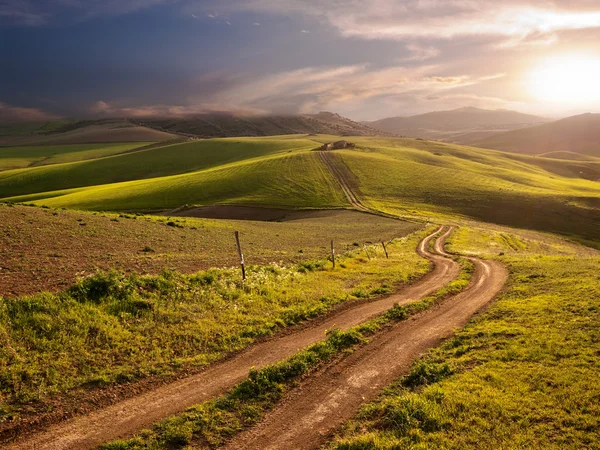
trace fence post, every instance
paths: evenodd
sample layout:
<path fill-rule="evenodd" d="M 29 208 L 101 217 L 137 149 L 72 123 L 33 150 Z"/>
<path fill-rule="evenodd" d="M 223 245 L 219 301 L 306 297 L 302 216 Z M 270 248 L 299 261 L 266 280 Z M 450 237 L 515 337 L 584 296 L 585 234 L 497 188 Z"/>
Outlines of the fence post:
<path fill-rule="evenodd" d="M 239 255 L 242 274 L 242 279 L 245 280 L 246 278 L 244 259 L 244 257 L 241 248 L 239 237 L 239 232 L 235 230 L 235 237 L 237 246 L 238 254 Z"/>
<path fill-rule="evenodd" d="M 387 259 L 389 259 L 389 257 L 387 249 L 385 244 L 384 241 L 381 241 L 381 243 L 382 245 Z"/>
<path fill-rule="evenodd" d="M 331 240 L 331 256 L 333 267 L 334 270 L 335 268 L 335 253 L 334 244 L 334 240 Z"/>

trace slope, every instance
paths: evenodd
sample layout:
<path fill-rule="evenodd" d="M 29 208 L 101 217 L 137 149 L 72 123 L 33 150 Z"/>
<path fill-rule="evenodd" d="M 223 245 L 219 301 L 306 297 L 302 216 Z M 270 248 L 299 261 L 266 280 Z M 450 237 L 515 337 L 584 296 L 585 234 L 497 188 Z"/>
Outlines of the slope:
<path fill-rule="evenodd" d="M 38 124 L 22 124 L 19 128 L 12 127 L 5 130 L 4 134 L 0 133 L 0 146 L 29 145 L 52 145 L 127 142 L 155 142 L 172 140 L 177 137 L 171 134 L 136 125 L 126 120 L 120 119 L 105 119 L 103 120 L 92 120 L 72 122 L 68 121 L 48 123 L 40 128 Z"/>
<path fill-rule="evenodd" d="M 367 125 L 386 132 L 412 137 L 452 140 L 458 142 L 468 142 L 475 132 L 480 140 L 483 136 L 500 131 L 519 128 L 545 122 L 545 118 L 507 110 L 487 110 L 469 107 L 446 111 L 439 111 L 408 117 L 393 117 L 365 123 Z"/>
<path fill-rule="evenodd" d="M 491 148 L 511 152 L 536 155 L 554 152 L 569 152 L 596 157 L 600 157 L 600 114 L 592 114 L 588 113 L 533 127 L 501 133 L 478 141 L 475 145 L 485 148 Z"/>
<path fill-rule="evenodd" d="M 347 206 L 346 200 L 337 182 L 321 163 L 316 152 L 295 152 L 269 156 L 224 165 L 200 171 L 178 175 L 60 191 L 11 198 L 10 201 L 34 202 L 52 207 L 63 207 L 88 210 L 137 211 L 151 211 L 171 209 L 187 204 L 207 205 L 212 204 L 241 204 L 261 206 L 266 205 L 291 208 L 326 208 Z"/>
<path fill-rule="evenodd" d="M 225 113 L 200 115 L 190 118 L 162 119 L 139 119 L 137 123 L 162 131 L 190 136 L 209 137 L 259 136 L 269 136 L 291 134 L 319 134 L 342 135 L 360 135 L 373 136 L 382 134 L 382 132 L 334 113 L 326 112 L 311 115 L 247 116 L 239 116 Z"/>
<path fill-rule="evenodd" d="M 542 162 L 555 172 L 561 171 L 562 161 L 521 156 L 515 159 L 514 155 L 448 144 L 400 139 L 378 139 L 356 138 L 355 142 L 359 145 L 358 151 L 337 151 L 332 155 L 354 178 L 355 193 L 366 207 L 404 216 L 415 215 L 439 215 L 446 218 L 458 214 L 484 221 L 526 228 L 557 232 L 589 241 L 598 245 L 600 240 L 600 183 L 560 176 L 530 162 Z"/>
<path fill-rule="evenodd" d="M 369 209 L 407 216 L 439 215 L 446 220 L 456 214 L 490 222 L 561 233 L 598 243 L 600 238 L 600 184 L 579 177 L 572 171 L 572 164 L 583 165 L 594 171 L 595 163 L 556 160 L 412 139 L 353 137 L 357 149 L 328 152 L 326 165 L 316 152 L 306 151 L 316 143 L 305 139 L 289 138 L 290 150 L 297 143 L 303 147 L 297 150 L 277 151 L 266 155 L 211 167 L 194 172 L 70 190 L 52 190 L 53 184 L 47 183 L 36 188 L 36 194 L 6 198 L 18 202 L 34 202 L 39 205 L 96 210 L 123 210 L 140 211 L 170 209 L 186 205 L 230 204 L 298 208 L 349 206 L 335 174 L 340 174 L 358 202 Z M 247 142 L 261 146 L 275 138 L 247 138 Z M 22 179 L 17 189 L 30 190 L 35 180 L 25 184 Z M 0 175 L 0 186 L 11 182 Z M 231 156 L 243 158 L 247 152 Z M 216 145 L 209 141 L 204 141 L 202 145 Z"/>
<path fill-rule="evenodd" d="M 122 153 L 151 144 L 151 143 L 138 142 L 134 143 L 89 144 L 48 145 L 37 146 L 0 147 L 0 171 L 5 170 L 80 161 L 93 159 Z"/>
<path fill-rule="evenodd" d="M 285 137 L 283 138 L 268 138 L 255 140 L 239 139 L 234 140 L 220 139 L 189 142 L 87 161 L 18 170 L 0 172 L 0 198 L 31 194 L 82 187 L 171 175 L 200 170 L 228 163 L 266 155 L 313 148 L 315 143 L 308 140 Z"/>

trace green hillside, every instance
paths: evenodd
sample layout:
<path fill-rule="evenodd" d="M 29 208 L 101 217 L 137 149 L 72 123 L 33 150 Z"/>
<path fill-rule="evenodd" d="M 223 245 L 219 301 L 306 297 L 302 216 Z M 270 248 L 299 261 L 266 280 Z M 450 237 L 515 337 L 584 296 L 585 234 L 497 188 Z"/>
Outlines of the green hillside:
<path fill-rule="evenodd" d="M 88 210 L 125 210 L 142 211 L 172 209 L 185 204 L 195 204 L 204 205 L 217 203 L 263 205 L 296 208 L 322 208 L 348 206 L 343 194 L 332 175 L 322 166 L 316 153 L 305 152 L 264 158 L 225 165 L 193 173 L 78 189 L 31 195 L 10 199 L 14 201 L 30 202 L 36 200 L 37 203 L 53 207 L 63 207 Z"/>
<path fill-rule="evenodd" d="M 294 208 L 314 208 L 348 206 L 340 186 L 313 149 L 331 137 L 319 136 L 312 138 L 293 136 L 289 137 L 218 139 L 174 145 L 88 161 L 0 173 L 0 196 L 15 202 L 34 202 L 41 205 L 89 210 L 152 211 L 176 208 L 183 205 L 237 204 Z M 357 137 L 350 139 L 358 145 L 356 149 L 334 151 L 334 160 L 361 201 L 370 208 L 404 216 L 442 215 L 446 219 L 458 215 L 507 225 L 562 233 L 592 242 L 600 242 L 600 183 L 582 178 L 580 167 L 591 172 L 597 169 L 597 162 L 578 162 L 511 154 L 450 144 L 409 139 Z"/>
<path fill-rule="evenodd" d="M 305 139 L 281 137 L 283 138 L 243 139 L 220 139 L 196 141 L 150 149 L 139 152 L 128 153 L 110 157 L 53 166 L 7 171 L 0 173 L 0 197 L 7 197 L 120 182 L 172 175 L 205 169 L 228 163 L 271 154 L 299 150 L 313 149 L 317 144 Z M 2 160 L 0 152 L 0 165 Z"/>
<path fill-rule="evenodd" d="M 14 169 L 65 163 L 94 159 L 119 154 L 151 144 L 152 143 L 137 142 L 135 143 L 86 144 L 35 146 L 0 147 L 0 171 Z"/>

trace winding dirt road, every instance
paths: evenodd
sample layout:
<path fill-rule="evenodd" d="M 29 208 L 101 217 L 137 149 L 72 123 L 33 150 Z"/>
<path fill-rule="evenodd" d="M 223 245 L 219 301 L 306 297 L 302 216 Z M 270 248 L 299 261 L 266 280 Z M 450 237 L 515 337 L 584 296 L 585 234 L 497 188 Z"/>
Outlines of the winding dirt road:
<path fill-rule="evenodd" d="M 372 301 L 349 304 L 324 317 L 313 320 L 302 326 L 294 327 L 266 341 L 260 342 L 227 360 L 211 365 L 203 372 L 122 401 L 87 415 L 75 418 L 52 426 L 44 431 L 13 443 L 4 447 L 13 450 L 35 449 L 39 450 L 90 449 L 110 440 L 130 435 L 166 417 L 182 411 L 191 406 L 220 395 L 247 377 L 250 367 L 259 368 L 282 360 L 294 354 L 299 350 L 323 339 L 327 330 L 334 328 L 347 329 L 386 311 L 396 303 L 402 305 L 429 295 L 457 277 L 460 271 L 458 263 L 439 254 L 433 254 L 428 251 L 428 243 L 439 235 L 434 244 L 437 253 L 443 252 L 444 241 L 453 230 L 449 228 L 441 228 L 420 242 L 416 252 L 433 262 L 433 268 L 427 275 L 393 295 Z"/>
<path fill-rule="evenodd" d="M 471 258 L 476 267 L 469 288 L 407 321 L 401 322 L 390 329 L 375 336 L 369 344 L 359 349 L 341 362 L 323 370 L 306 381 L 287 395 L 285 399 L 256 426 L 234 438 L 225 448 L 243 450 L 291 449 L 298 450 L 318 448 L 329 440 L 336 429 L 355 415 L 361 404 L 373 400 L 383 388 L 407 373 L 412 361 L 428 349 L 437 345 L 445 338 L 449 337 L 456 328 L 464 326 L 473 315 L 491 301 L 501 290 L 507 278 L 507 272 L 500 263 Z M 447 256 L 439 239 L 435 247 L 438 253 Z"/>

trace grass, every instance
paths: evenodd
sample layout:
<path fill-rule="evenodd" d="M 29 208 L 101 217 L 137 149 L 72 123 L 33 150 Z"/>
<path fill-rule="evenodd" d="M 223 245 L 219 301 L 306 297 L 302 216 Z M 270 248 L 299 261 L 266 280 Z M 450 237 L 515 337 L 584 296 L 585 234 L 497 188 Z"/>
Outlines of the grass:
<path fill-rule="evenodd" d="M 362 151 L 338 151 L 338 164 L 346 166 L 352 175 L 355 186 L 362 201 L 372 208 L 403 216 L 432 216 L 442 220 L 450 220 L 457 215 L 483 221 L 518 227 L 548 231 L 577 237 L 600 246 L 600 206 L 597 201 L 600 196 L 600 184 L 589 180 L 563 177 L 537 166 L 541 160 L 547 170 L 551 164 L 557 171 L 563 166 L 561 161 L 523 156 L 517 159 L 512 155 L 499 152 L 425 141 L 356 138 Z"/>
<path fill-rule="evenodd" d="M 43 166 L 89 160 L 100 158 L 127 152 L 132 150 L 152 143 L 134 143 L 88 144 L 53 145 L 37 146 L 0 147 L 0 171 L 38 166 Z"/>
<path fill-rule="evenodd" d="M 48 192 L 90 186 L 95 186 L 132 180 L 140 180 L 198 171 L 255 158 L 292 151 L 308 150 L 315 146 L 313 142 L 299 138 L 278 137 L 255 139 L 222 139 L 204 140 L 153 148 L 144 151 L 128 153 L 86 161 L 0 172 L 0 198 Z M 163 206 L 158 201 L 155 208 Z M 2 154 L 0 150 L 0 164 L 2 164 Z"/>
<path fill-rule="evenodd" d="M 90 161 L 4 172 L 0 177 L 0 197 L 18 202 L 33 202 L 39 205 L 93 210 L 146 211 L 175 208 L 184 204 L 197 205 L 225 204 L 273 206 L 290 208 L 335 207 L 348 205 L 337 183 L 312 150 L 329 136 L 288 136 L 263 138 L 214 139 L 170 146 Z M 402 216 L 434 217 L 446 221 L 458 216 L 510 226 L 560 233 L 600 247 L 600 183 L 581 178 L 600 171 L 598 163 L 593 161 L 569 161 L 513 154 L 428 141 L 392 138 L 352 137 L 358 148 L 334 152 L 338 165 L 347 175 L 361 201 L 371 208 Z"/>
<path fill-rule="evenodd" d="M 345 331 L 335 329 L 330 331 L 327 338 L 276 364 L 257 370 L 251 370 L 247 379 L 222 396 L 191 407 L 183 413 L 168 418 L 154 425 L 151 430 L 145 430 L 130 439 L 116 441 L 103 445 L 101 450 L 179 449 L 191 444 L 196 448 L 212 448 L 219 447 L 236 434 L 262 420 L 264 414 L 273 408 L 287 391 L 293 388 L 300 379 L 309 375 L 317 369 L 352 352 L 357 347 L 367 343 L 370 336 L 393 323 L 404 320 L 463 290 L 468 285 L 472 271 L 472 265 L 467 261 L 461 260 L 463 269 L 459 278 L 429 297 L 401 307 L 396 305 L 385 313 L 362 324 Z"/>
<path fill-rule="evenodd" d="M 51 196 L 40 201 L 37 195 L 11 199 L 15 201 L 30 201 L 52 207 L 64 207 L 88 210 L 117 211 L 121 210 L 136 211 L 162 210 L 175 208 L 184 204 L 194 204 L 205 205 L 217 203 L 225 204 L 260 205 L 293 208 L 326 208 L 348 206 L 347 202 L 336 181 L 320 162 L 317 154 L 308 152 L 281 155 L 234 163 L 202 171 L 159 178 L 44 194 L 41 196 Z"/>
<path fill-rule="evenodd" d="M 568 244 L 549 237 L 478 226 L 461 229 L 452 239 L 451 250 L 497 258 L 509 267 L 511 275 L 506 291 L 484 314 L 472 321 L 454 337 L 413 365 L 410 374 L 388 388 L 377 401 L 364 406 L 357 416 L 327 448 L 350 450 L 366 449 L 509 448 L 596 448 L 600 439 L 600 386 L 596 381 L 600 363 L 598 321 L 600 317 L 600 255 L 582 247 Z"/>
<path fill-rule="evenodd" d="M 49 133 L 57 130 L 72 123 L 70 120 L 62 119 L 64 120 L 55 120 L 44 122 L 29 122 L 6 124 L 0 125 L 0 136 L 23 136 L 28 135 Z"/>
<path fill-rule="evenodd" d="M 376 296 L 384 289 L 392 289 L 428 271 L 428 262 L 413 252 L 423 231 L 395 241 L 390 246 L 390 260 L 382 257 L 367 260 L 360 250 L 339 259 L 335 270 L 325 261 L 282 267 L 277 265 L 248 267 L 248 282 L 241 282 L 238 269 L 214 269 L 189 275 L 171 272 L 153 276 L 123 275 L 115 272 L 101 273 L 81 280 L 66 291 L 54 294 L 43 293 L 28 297 L 0 299 L 0 396 L 0 421 L 15 420 L 22 405 L 37 400 L 39 409 L 50 396 L 85 384 L 108 385 L 150 375 L 168 375 L 184 368 L 204 366 L 230 352 L 243 348 L 260 336 L 268 335 L 275 330 L 324 313 L 337 304 L 362 298 Z"/>

